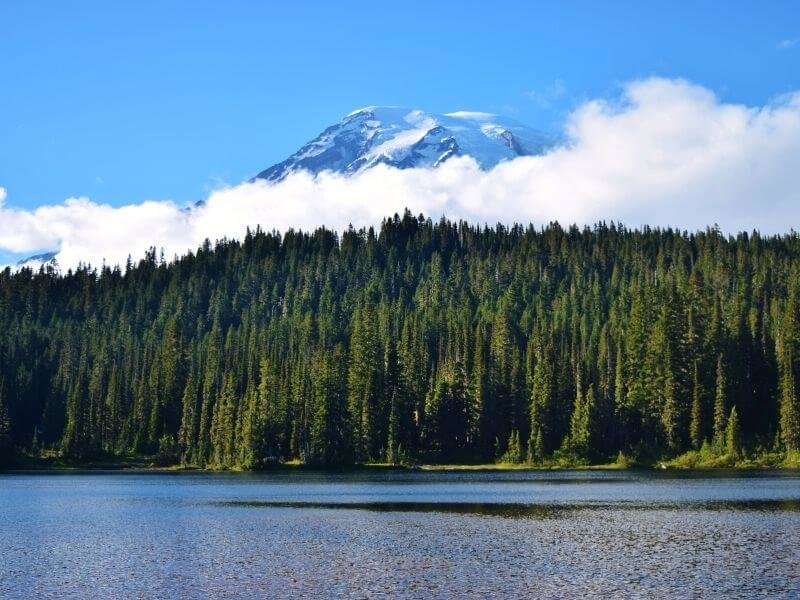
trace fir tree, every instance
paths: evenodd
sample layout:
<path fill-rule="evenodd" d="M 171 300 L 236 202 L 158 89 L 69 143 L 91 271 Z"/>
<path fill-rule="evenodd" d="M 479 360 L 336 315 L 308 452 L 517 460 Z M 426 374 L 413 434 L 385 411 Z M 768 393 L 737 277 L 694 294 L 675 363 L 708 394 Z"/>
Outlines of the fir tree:
<path fill-rule="evenodd" d="M 742 449 L 742 442 L 741 427 L 736 406 L 734 406 L 731 410 L 727 423 L 725 436 L 726 442 L 726 451 L 729 456 L 735 459 L 741 456 Z"/>
<path fill-rule="evenodd" d="M 696 450 L 700 449 L 704 440 L 704 421 L 703 402 L 701 394 L 701 389 L 699 367 L 699 361 L 695 360 L 693 365 L 692 386 L 692 400 L 691 411 L 690 436 L 692 448 Z"/>
<path fill-rule="evenodd" d="M 726 429 L 728 412 L 727 395 L 727 382 L 725 366 L 721 353 L 717 358 L 716 373 L 714 413 L 713 433 L 715 441 L 722 442 L 724 439 Z"/>
<path fill-rule="evenodd" d="M 791 451 L 800 450 L 800 404 L 796 382 L 800 357 L 800 323 L 798 323 L 798 314 L 800 307 L 797 298 L 797 287 L 791 291 L 781 325 L 778 353 L 780 373 L 780 429 L 781 437 L 786 448 Z"/>

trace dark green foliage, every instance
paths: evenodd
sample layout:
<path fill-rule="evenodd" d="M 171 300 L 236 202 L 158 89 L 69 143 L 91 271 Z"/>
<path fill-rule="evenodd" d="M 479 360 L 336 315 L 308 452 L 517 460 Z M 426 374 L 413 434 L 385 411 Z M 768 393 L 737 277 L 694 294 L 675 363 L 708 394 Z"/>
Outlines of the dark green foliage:
<path fill-rule="evenodd" d="M 705 439 L 704 434 L 704 405 L 702 397 L 702 389 L 700 379 L 699 366 L 699 362 L 696 358 L 693 362 L 692 375 L 692 400 L 691 409 L 690 436 L 692 448 L 696 450 L 700 449 Z"/>
<path fill-rule="evenodd" d="M 593 383 L 583 395 L 579 378 L 576 398 L 571 419 L 570 434 L 565 443 L 565 449 L 576 454 L 582 458 L 590 459 L 596 454 L 599 444 L 595 433 L 599 420 L 596 414 L 597 406 Z"/>
<path fill-rule="evenodd" d="M 0 466 L 6 465 L 10 461 L 12 454 L 11 424 L 7 408 L 4 397 L 4 388 L 3 381 L 0 377 Z"/>
<path fill-rule="evenodd" d="M 50 271 L 0 272 L 0 453 L 7 457 L 12 447 L 56 449 L 75 459 L 135 452 L 156 455 L 159 461 L 251 469 L 290 459 L 323 466 L 363 461 L 543 461 L 565 453 L 582 461 L 671 456 L 714 442 L 714 447 L 738 455 L 780 441 L 785 450 L 800 450 L 800 306 L 800 240 L 796 234 L 766 238 L 756 233 L 724 238 L 715 228 L 692 235 L 671 230 L 629 230 L 613 224 L 586 228 L 482 227 L 406 215 L 386 220 L 379 231 L 248 233 L 243 241 L 211 243 L 169 265 L 157 260 L 154 249 L 138 265 L 97 271 L 87 267 L 60 276 Z"/>
<path fill-rule="evenodd" d="M 320 352 L 313 363 L 314 406 L 310 433 L 311 441 L 311 452 L 306 462 L 325 466 L 346 464 L 353 461 L 352 436 L 348 411 L 345 366 L 345 354 L 341 346 L 337 345 L 331 354 Z M 393 414 L 394 422 L 394 440 L 397 440 L 397 424 L 396 408 Z M 393 451 L 390 459 L 394 461 L 397 457 L 397 444 L 390 444 Z"/>
<path fill-rule="evenodd" d="M 800 401 L 798 397 L 797 377 L 800 372 L 800 326 L 798 322 L 800 307 L 798 303 L 796 287 L 794 286 L 782 322 L 782 326 L 778 334 L 778 353 L 781 376 L 780 381 L 780 428 L 783 441 L 787 449 L 794 451 L 800 450 Z"/>
<path fill-rule="evenodd" d="M 713 432 L 715 440 L 722 441 L 725 436 L 728 413 L 727 400 L 727 393 L 726 370 L 722 354 L 720 354 L 717 361 L 716 372 L 715 392 Z"/>

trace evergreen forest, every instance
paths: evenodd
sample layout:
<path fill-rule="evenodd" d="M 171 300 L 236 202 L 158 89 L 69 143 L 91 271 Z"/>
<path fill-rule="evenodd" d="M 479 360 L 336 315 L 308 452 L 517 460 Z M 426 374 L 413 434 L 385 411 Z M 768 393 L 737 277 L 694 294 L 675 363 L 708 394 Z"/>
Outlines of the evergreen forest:
<path fill-rule="evenodd" d="M 111 456 L 155 456 L 161 464 L 253 469 L 288 461 L 312 465 L 462 463 L 599 464 L 620 460 L 651 463 L 683 456 L 715 457 L 729 463 L 770 453 L 787 458 L 800 452 L 800 251 L 799 235 L 722 234 L 717 228 L 691 233 L 668 229 L 630 229 L 614 223 L 590 227 L 479 226 L 414 216 L 407 211 L 373 229 L 279 233 L 252 230 L 241 240 L 208 241 L 196 251 L 168 262 L 153 248 L 139 263 L 62 272 L 51 268 L 0 271 L 0 456 L 9 457 L 49 452 L 76 462 Z"/>

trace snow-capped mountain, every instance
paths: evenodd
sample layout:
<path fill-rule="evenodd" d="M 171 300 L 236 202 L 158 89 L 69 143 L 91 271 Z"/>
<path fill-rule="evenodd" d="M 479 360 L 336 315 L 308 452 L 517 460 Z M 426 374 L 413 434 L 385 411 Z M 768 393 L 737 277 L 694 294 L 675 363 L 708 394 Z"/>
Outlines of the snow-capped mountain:
<path fill-rule="evenodd" d="M 445 114 L 435 114 L 415 109 L 373 106 L 352 112 L 336 124 L 329 127 L 287 159 L 259 173 L 254 179 L 281 180 L 293 172 L 304 170 L 316 175 L 327 170 L 344 174 L 352 174 L 380 164 L 403 169 L 418 167 L 435 167 L 455 156 L 467 156 L 473 158 L 482 169 L 489 169 L 500 163 L 517 157 L 542 154 L 556 144 L 555 138 L 511 119 L 487 113 L 462 111 Z M 57 258 L 58 252 L 45 252 L 19 260 L 14 268 L 37 268 L 48 265 L 58 268 Z M 186 212 L 203 205 L 201 200 Z"/>
<path fill-rule="evenodd" d="M 502 161 L 521 156 L 542 154 L 554 145 L 555 138 L 510 119 L 487 113 L 463 111 L 439 115 L 415 109 L 374 106 L 352 112 L 338 123 L 326 129 L 317 137 L 287 159 L 259 173 L 255 178 L 277 181 L 296 171 L 303 170 L 316 174 L 326 170 L 347 174 L 351 174 L 378 164 L 384 164 L 398 168 L 435 167 L 453 156 L 470 156 L 484 169 L 490 169 Z"/>
<path fill-rule="evenodd" d="M 49 251 L 39 254 L 33 255 L 18 261 L 14 266 L 17 269 L 29 268 L 37 271 L 41 266 L 51 266 L 57 269 L 58 265 L 56 258 L 57 252 L 53 251 Z"/>

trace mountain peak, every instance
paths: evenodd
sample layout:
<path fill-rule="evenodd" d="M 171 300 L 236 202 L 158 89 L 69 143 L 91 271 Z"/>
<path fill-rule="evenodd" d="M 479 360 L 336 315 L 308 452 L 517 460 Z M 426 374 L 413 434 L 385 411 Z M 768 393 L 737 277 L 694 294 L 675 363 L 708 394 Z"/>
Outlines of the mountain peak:
<path fill-rule="evenodd" d="M 304 170 L 315 175 L 324 171 L 352 174 L 380 164 L 402 169 L 436 167 L 453 156 L 470 156 L 484 169 L 489 169 L 504 161 L 523 156 L 542 154 L 554 145 L 553 137 L 510 119 L 490 113 L 464 110 L 443 114 L 437 114 L 417 109 L 394 106 L 368 106 L 349 113 L 340 122 L 329 127 L 287 159 L 259 173 L 255 178 L 278 181 L 294 172 Z"/>

